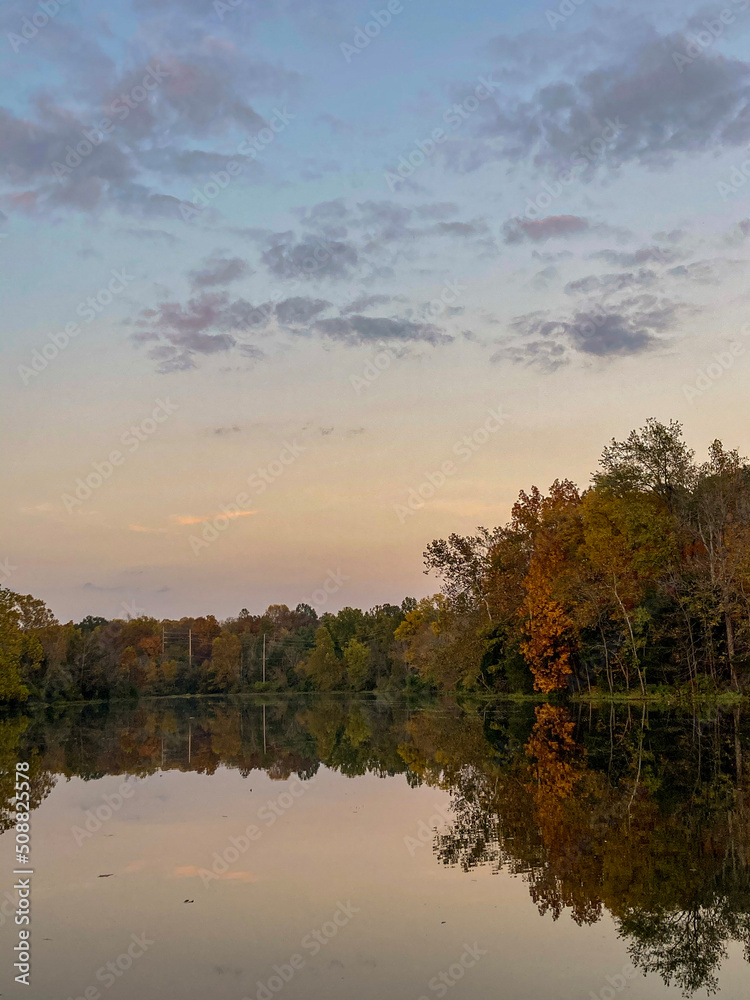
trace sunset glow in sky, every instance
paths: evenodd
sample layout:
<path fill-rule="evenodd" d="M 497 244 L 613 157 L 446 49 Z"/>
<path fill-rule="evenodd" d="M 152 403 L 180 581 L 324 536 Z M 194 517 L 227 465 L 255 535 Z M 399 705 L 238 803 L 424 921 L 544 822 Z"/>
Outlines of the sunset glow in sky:
<path fill-rule="evenodd" d="M 750 245 L 750 64 L 746 59 L 750 0 L 704 3 L 539 3 L 353 0 L 114 0 L 39 4 L 3 3 L 2 188 L 4 472 L 2 585 L 43 598 L 60 618 L 227 614 L 304 601 L 323 611 L 421 596 L 437 588 L 422 572 L 422 551 L 431 539 L 505 521 L 519 489 L 569 476 L 584 487 L 604 445 L 651 417 L 680 420 L 700 457 L 714 436 L 748 454 L 747 384 L 750 325 L 746 274 Z"/>

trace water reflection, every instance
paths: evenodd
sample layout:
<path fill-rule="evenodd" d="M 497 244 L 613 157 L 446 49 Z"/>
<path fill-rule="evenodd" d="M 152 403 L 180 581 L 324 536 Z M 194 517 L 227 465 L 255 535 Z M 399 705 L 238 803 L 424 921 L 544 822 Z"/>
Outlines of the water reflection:
<path fill-rule="evenodd" d="M 750 722 L 737 711 L 700 718 L 685 714 L 524 704 L 462 707 L 454 703 L 414 707 L 401 702 L 316 696 L 296 699 L 187 700 L 56 708 L 0 721 L 0 820 L 4 831 L 12 825 L 13 770 L 18 759 L 31 761 L 32 804 L 35 809 L 51 792 L 59 776 L 92 780 L 107 775 L 148 775 L 176 770 L 213 774 L 221 765 L 247 775 L 262 769 L 271 779 L 312 778 L 322 765 L 343 775 L 404 775 L 411 786 L 429 785 L 451 793 L 448 827 L 434 836 L 433 849 L 438 862 L 470 872 L 480 866 L 521 876 L 540 914 L 556 920 L 566 914 L 578 925 L 594 924 L 608 912 L 626 943 L 632 964 L 689 993 L 716 990 L 718 972 L 731 942 L 741 942 L 750 961 L 750 831 L 747 805 Z"/>

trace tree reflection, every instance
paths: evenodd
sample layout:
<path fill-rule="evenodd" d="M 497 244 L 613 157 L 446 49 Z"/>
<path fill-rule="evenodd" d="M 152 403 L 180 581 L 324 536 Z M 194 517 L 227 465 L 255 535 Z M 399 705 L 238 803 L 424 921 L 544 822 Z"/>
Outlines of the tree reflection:
<path fill-rule="evenodd" d="M 680 986 L 685 993 L 717 989 L 717 973 L 730 941 L 743 942 L 750 961 L 750 892 L 748 816 L 744 804 L 746 791 L 742 763 L 741 718 L 718 716 L 708 724 L 688 719 L 675 726 L 674 720 L 619 719 L 609 733 L 610 751 L 606 759 L 601 746 L 604 720 L 598 719 L 576 740 L 577 725 L 566 708 L 544 705 L 537 708 L 535 721 L 523 751 L 500 768 L 491 765 L 455 779 L 455 820 L 448 831 L 436 838 L 435 848 L 440 861 L 467 869 L 486 864 L 522 875 L 540 912 L 558 918 L 566 909 L 577 923 L 595 923 L 606 908 L 614 918 L 635 966 Z M 607 761 L 607 769 L 591 766 L 595 758 Z"/>
<path fill-rule="evenodd" d="M 168 701 L 58 708 L 0 720 L 0 820 L 5 830 L 13 823 L 12 776 L 17 759 L 30 761 L 33 808 L 49 794 L 58 775 L 89 780 L 105 774 L 147 775 L 161 769 L 212 773 L 221 765 L 247 775 L 261 768 L 273 779 L 311 778 L 322 765 L 346 775 L 403 775 L 411 785 L 427 784 L 450 792 L 452 821 L 435 839 L 433 849 L 440 863 L 470 871 L 481 865 L 521 876 L 540 914 L 590 925 L 610 913 L 636 967 L 690 992 L 717 989 L 717 975 L 730 942 L 742 942 L 750 961 L 750 837 L 745 759 L 750 727 L 738 712 L 701 718 L 667 713 L 599 712 L 553 705 L 510 704 L 499 708 L 462 708 L 453 701 L 421 708 L 380 698 L 307 698 L 225 699 L 214 701 Z"/>

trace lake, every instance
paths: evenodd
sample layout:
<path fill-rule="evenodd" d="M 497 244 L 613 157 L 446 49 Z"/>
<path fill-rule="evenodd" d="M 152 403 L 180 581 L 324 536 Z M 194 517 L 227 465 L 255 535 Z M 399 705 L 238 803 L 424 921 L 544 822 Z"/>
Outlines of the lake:
<path fill-rule="evenodd" d="M 44 1000 L 71 998 L 126 1000 L 421 1000 L 572 1000 L 719 996 L 734 1000 L 750 997 L 750 719 L 736 711 L 683 712 L 520 703 L 408 703 L 398 697 L 264 696 L 230 699 L 183 699 L 44 708 L 0 721 L 2 792 L 2 995 Z M 30 876 L 16 876 L 13 783 L 17 761 L 30 764 Z M 31 986 L 14 983 L 14 946 L 18 944 L 16 877 L 30 881 Z"/>

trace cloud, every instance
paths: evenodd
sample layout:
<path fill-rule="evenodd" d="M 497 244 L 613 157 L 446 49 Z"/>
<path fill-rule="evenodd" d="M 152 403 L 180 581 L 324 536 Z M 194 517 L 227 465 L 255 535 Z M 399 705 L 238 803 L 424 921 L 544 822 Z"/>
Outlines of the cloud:
<path fill-rule="evenodd" d="M 226 292 L 203 292 L 182 303 L 170 301 L 142 310 L 129 324 L 134 327 L 132 338 L 135 343 L 147 345 L 148 356 L 157 363 L 157 371 L 164 374 L 196 369 L 196 356 L 221 354 L 235 350 L 247 359 L 260 360 L 265 356 L 259 348 L 240 339 L 249 330 L 264 333 L 275 318 L 280 330 L 293 336 L 316 335 L 348 344 L 388 341 L 425 342 L 435 345 L 449 343 L 453 338 L 431 323 L 396 317 L 374 317 L 351 311 L 354 305 L 382 305 L 396 300 L 391 296 L 361 296 L 336 317 L 323 318 L 321 314 L 335 307 L 328 300 L 297 296 L 255 306 L 241 298 L 232 300 Z"/>
<path fill-rule="evenodd" d="M 508 220 L 503 226 L 504 238 L 505 243 L 516 243 L 524 241 L 540 242 L 553 237 L 576 235 L 589 230 L 591 225 L 585 218 L 571 215 L 561 215 L 543 218 L 536 220 L 523 217 L 518 217 Z"/>
<path fill-rule="evenodd" d="M 595 310 L 576 312 L 570 323 L 566 325 L 565 331 L 569 336 L 573 346 L 583 353 L 600 357 L 629 355 L 639 353 L 655 345 L 654 331 L 664 329 L 664 314 L 660 312 L 654 313 L 642 312 L 631 316 L 619 311 L 599 312 Z"/>
<path fill-rule="evenodd" d="M 191 284 L 194 289 L 225 285 L 249 276 L 253 273 L 247 262 L 239 257 L 226 257 L 214 256 L 207 259 L 203 268 L 191 271 L 189 275 Z"/>
<path fill-rule="evenodd" d="M 5 108 L 0 108 L 0 175 L 11 190 L 4 202 L 17 212 L 55 214 L 61 211 L 92 213 L 110 206 L 125 214 L 151 218 L 155 217 L 180 218 L 180 206 L 186 203 L 173 196 L 154 191 L 141 183 L 137 151 L 120 145 L 116 138 L 92 144 L 86 137 L 85 131 L 93 132 L 90 120 L 81 119 L 56 106 L 45 96 L 37 100 L 37 120 L 21 119 Z M 98 109 L 91 116 L 102 117 Z M 78 155 L 79 147 L 86 155 Z"/>
<path fill-rule="evenodd" d="M 229 350 L 236 342 L 234 338 L 227 334 L 221 334 L 215 335 L 202 333 L 197 332 L 186 332 L 174 338 L 174 342 L 179 344 L 183 349 L 203 354 L 212 354 Z"/>
<path fill-rule="evenodd" d="M 350 133 L 355 130 L 352 125 L 344 120 L 334 115 L 328 113 L 318 114 L 317 119 L 327 125 L 335 135 L 345 135 Z"/>
<path fill-rule="evenodd" d="M 304 223 L 312 227 L 327 226 L 339 227 L 344 224 L 350 215 L 350 211 L 344 198 L 339 198 L 332 200 L 318 203 L 312 206 L 297 209 L 296 213 Z"/>
<path fill-rule="evenodd" d="M 655 245 L 647 245 L 635 251 L 620 251 L 605 249 L 591 254 L 592 259 L 601 259 L 614 266 L 620 266 L 624 268 L 630 268 L 645 264 L 661 264 L 666 265 L 683 259 L 688 254 L 674 248 Z"/>
<path fill-rule="evenodd" d="M 275 314 L 280 323 L 284 325 L 290 325 L 305 324 L 325 310 L 331 307 L 331 303 L 325 300 L 302 297 L 293 297 L 275 304 Z"/>
<path fill-rule="evenodd" d="M 467 220 L 445 220 L 440 216 L 454 214 L 458 207 L 449 202 L 410 207 L 388 199 L 372 199 L 351 203 L 342 197 L 293 210 L 302 223 L 301 229 L 274 232 L 255 228 L 245 229 L 240 232 L 259 246 L 262 262 L 272 275 L 282 280 L 295 282 L 352 281 L 355 277 L 364 284 L 397 276 L 395 264 L 413 261 L 421 243 L 425 243 L 432 259 L 436 254 L 436 237 L 445 236 L 461 239 L 475 239 L 483 250 L 497 252 L 487 221 L 477 217 Z M 430 219 L 430 224 L 412 224 L 417 219 Z"/>
<path fill-rule="evenodd" d="M 88 32 L 83 32 L 59 18 L 51 19 L 34 43 L 34 53 L 43 55 L 63 77 L 51 91 L 47 77 L 30 75 L 24 102 L 24 117 L 6 108 L 0 109 L 0 174 L 9 189 L 7 203 L 14 211 L 49 213 L 72 212 L 95 213 L 111 207 L 125 215 L 182 219 L 180 207 L 189 204 L 160 187 L 183 178 L 199 178 L 224 168 L 230 159 L 240 159 L 250 180 L 259 169 L 253 161 L 222 149 L 229 133 L 256 133 L 268 123 L 249 101 L 269 96 L 281 103 L 298 89 L 299 75 L 250 56 L 239 47 L 204 34 L 188 38 L 174 24 L 149 33 L 159 38 L 162 54 L 119 71 Z M 38 78 L 45 83 L 33 89 Z"/>
<path fill-rule="evenodd" d="M 634 162 L 650 168 L 665 168 L 679 156 L 715 149 L 741 146 L 750 139 L 750 122 L 746 111 L 750 94 L 750 64 L 712 47 L 681 66 L 676 58 L 692 51 L 689 30 L 657 30 L 653 25 L 624 11 L 594 8 L 583 31 L 566 33 L 564 47 L 551 33 L 535 32 L 516 38 L 496 39 L 495 53 L 501 60 L 498 70 L 515 84 L 484 104 L 456 160 L 448 164 L 463 173 L 497 159 L 512 163 L 530 162 L 547 172 L 569 168 L 579 157 L 584 168 L 580 178 L 590 180 L 601 167 L 612 170 Z M 590 145 L 602 137 L 606 147 L 598 152 Z M 532 86 L 517 86 L 521 79 L 533 81 Z M 611 124 L 621 129 L 615 137 L 611 137 Z"/>
<path fill-rule="evenodd" d="M 690 256 L 686 251 L 668 247 L 646 246 L 634 252 L 600 251 L 591 255 L 591 259 L 603 259 L 608 263 L 626 268 L 649 263 L 649 267 L 640 266 L 637 271 L 627 271 L 621 274 L 594 275 L 569 283 L 566 287 L 566 292 L 592 292 L 597 291 L 607 294 L 630 287 L 650 287 L 658 280 L 678 279 L 693 283 L 707 285 L 719 285 L 724 276 L 744 266 L 744 262 L 725 258 L 717 258 L 697 260 L 687 263 L 674 263 Z"/>
<path fill-rule="evenodd" d="M 140 533 L 165 533 L 168 529 L 161 527 L 149 527 L 137 524 L 129 524 L 127 530 Z"/>
<path fill-rule="evenodd" d="M 271 274 L 280 279 L 287 280 L 317 281 L 324 279 L 338 281 L 350 278 L 358 262 L 359 257 L 356 248 L 349 242 L 311 237 L 300 242 L 295 242 L 291 234 L 282 234 L 277 242 L 262 253 L 261 260 Z"/>
<path fill-rule="evenodd" d="M 239 433 L 241 429 L 237 424 L 230 426 L 224 426 L 216 428 L 213 431 L 214 435 L 221 436 L 234 433 Z"/>
<path fill-rule="evenodd" d="M 470 222 L 451 221 L 453 222 L 440 222 L 436 224 L 434 231 L 442 235 L 454 236 L 467 238 L 468 237 L 485 235 L 489 232 L 489 228 L 485 220 L 477 219 Z"/>
<path fill-rule="evenodd" d="M 162 373 L 187 370 L 195 367 L 194 354 L 208 355 L 227 352 L 238 345 L 236 334 L 258 324 L 265 319 L 255 307 L 242 298 L 232 301 L 226 292 L 205 292 L 189 299 L 184 305 L 176 302 L 162 302 L 155 308 L 143 309 L 133 322 L 136 329 L 133 339 L 137 342 L 163 341 L 149 350 L 149 356 L 159 363 L 158 370 Z M 250 345 L 242 345 L 241 351 L 251 357 L 259 357 L 258 349 Z"/>
<path fill-rule="evenodd" d="M 510 244 L 525 242 L 542 242 L 552 238 L 565 238 L 589 232 L 604 233 L 622 232 L 602 224 L 592 225 L 587 218 L 574 215 L 558 215 L 534 219 L 523 217 L 515 217 L 508 220 L 503 226 L 504 242 Z"/>
<path fill-rule="evenodd" d="M 386 294 L 377 293 L 373 294 L 363 294 L 359 296 L 346 306 L 341 308 L 340 313 L 344 316 L 353 313 L 358 313 L 370 308 L 388 305 L 395 301 L 404 301 L 402 296 L 393 296 Z"/>
<path fill-rule="evenodd" d="M 133 228 L 122 228 L 118 231 L 124 235 L 146 242 L 163 243 L 167 245 L 176 245 L 179 241 L 176 236 L 166 231 L 162 230 L 143 228 Z"/>
<path fill-rule="evenodd" d="M 664 243 L 680 243 L 684 241 L 687 236 L 687 232 L 683 229 L 674 229 L 669 231 L 662 231 L 655 233 L 653 238 L 658 241 Z"/>
<path fill-rule="evenodd" d="M 315 328 L 330 338 L 352 344 L 385 341 L 416 342 L 426 342 L 435 345 L 448 343 L 454 339 L 432 324 L 394 318 L 369 317 L 355 314 L 351 316 L 319 321 Z"/>
<path fill-rule="evenodd" d="M 144 860 L 140 859 L 139 860 L 135 860 L 126 865 L 123 869 L 123 873 L 130 873 L 134 872 L 139 871 L 146 867 L 148 863 Z"/>
<path fill-rule="evenodd" d="M 258 510 L 244 510 L 242 511 L 233 511 L 221 512 L 203 516 L 187 515 L 173 515 L 174 521 L 180 526 L 199 524 L 203 523 L 224 517 L 231 519 L 250 516 L 258 513 Z"/>
<path fill-rule="evenodd" d="M 663 334 L 675 328 L 684 313 L 691 311 L 691 307 L 647 294 L 643 294 L 624 299 L 615 304 L 594 303 L 581 307 L 565 318 L 550 318 L 548 311 L 538 311 L 517 317 L 511 324 L 511 331 L 521 337 L 521 342 L 504 346 L 492 357 L 495 362 L 504 358 L 527 364 L 536 364 L 546 368 L 556 368 L 570 359 L 570 351 L 591 357 L 610 358 L 641 354 L 664 343 Z"/>
<path fill-rule="evenodd" d="M 254 180 L 261 179 L 264 172 L 263 164 L 235 152 L 230 154 L 220 153 L 193 148 L 181 150 L 172 146 L 157 149 L 141 150 L 138 155 L 139 165 L 145 170 L 160 174 L 166 181 L 185 178 L 196 179 L 208 178 L 214 172 L 225 170 L 233 161 L 242 165 L 244 174 Z"/>
<path fill-rule="evenodd" d="M 737 245 L 743 243 L 750 235 L 750 218 L 745 218 L 736 223 L 732 230 L 725 235 L 725 242 L 730 245 Z"/>
<path fill-rule="evenodd" d="M 413 209 L 390 200 L 369 200 L 356 205 L 359 213 L 358 224 L 368 228 L 377 228 L 381 239 L 391 240 L 403 238 L 409 231 L 407 225 L 413 214 Z"/>
<path fill-rule="evenodd" d="M 722 276 L 740 268 L 744 269 L 747 264 L 743 261 L 733 261 L 720 258 L 694 261 L 688 264 L 682 264 L 671 268 L 666 272 L 670 277 L 684 279 L 689 282 L 706 285 L 720 285 Z"/>
<path fill-rule="evenodd" d="M 427 203 L 416 206 L 414 210 L 416 215 L 421 218 L 443 220 L 459 213 L 459 206 L 452 202 L 437 202 L 435 203 Z"/>
<path fill-rule="evenodd" d="M 591 275 L 569 282 L 564 289 L 567 294 L 586 294 L 599 293 L 603 295 L 608 295 L 633 288 L 644 288 L 653 286 L 658 280 L 655 271 L 642 267 L 638 272 L 632 272 L 596 275 Z"/>
<path fill-rule="evenodd" d="M 557 279 L 560 273 L 557 267 L 553 265 L 548 266 L 537 272 L 532 279 L 533 286 L 538 289 L 544 289 L 549 287 L 551 283 Z"/>

